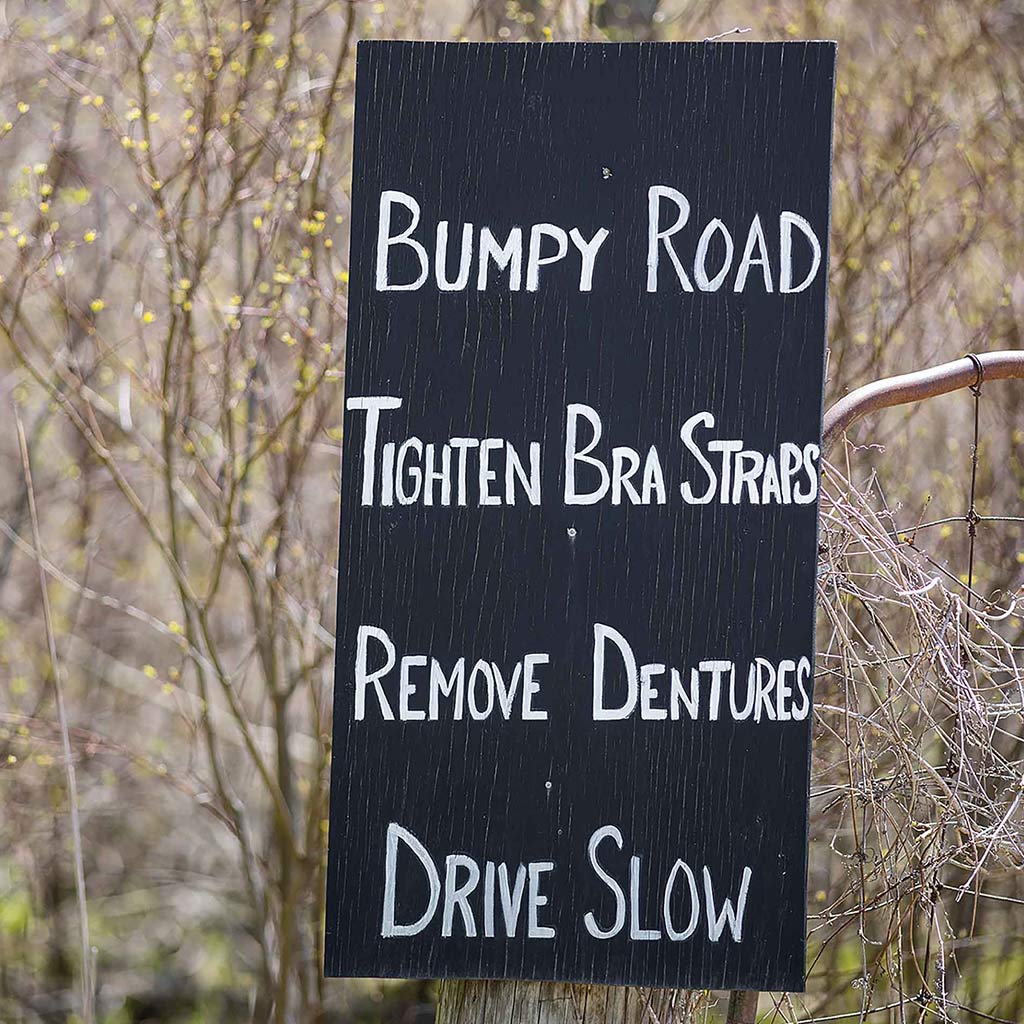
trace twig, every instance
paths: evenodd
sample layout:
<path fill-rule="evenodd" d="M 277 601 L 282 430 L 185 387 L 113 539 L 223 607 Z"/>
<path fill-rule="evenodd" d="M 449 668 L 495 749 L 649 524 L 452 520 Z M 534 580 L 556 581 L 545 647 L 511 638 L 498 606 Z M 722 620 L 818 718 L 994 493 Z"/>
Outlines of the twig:
<path fill-rule="evenodd" d="M 80 931 L 81 958 L 82 1018 L 85 1024 L 94 1024 L 92 968 L 92 953 L 89 930 L 83 854 L 76 777 L 70 742 L 69 729 L 60 672 L 60 667 L 45 574 L 42 563 L 42 550 L 37 512 L 27 444 L 23 425 L 16 406 L 14 412 L 28 500 L 34 547 L 39 554 L 37 562 L 46 636 L 60 729 L 67 784 L 75 866 L 75 880 Z"/>
<path fill-rule="evenodd" d="M 729 36 L 748 33 L 752 30 L 748 27 L 744 27 L 736 26 L 730 29 L 706 38 L 702 41 L 707 42 L 717 41 Z"/>

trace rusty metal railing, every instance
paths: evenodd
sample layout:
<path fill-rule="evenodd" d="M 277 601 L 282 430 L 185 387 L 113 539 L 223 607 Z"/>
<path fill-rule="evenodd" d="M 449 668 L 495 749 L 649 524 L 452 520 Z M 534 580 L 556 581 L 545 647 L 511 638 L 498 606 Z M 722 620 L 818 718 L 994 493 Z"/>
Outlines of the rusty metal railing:
<path fill-rule="evenodd" d="M 854 390 L 830 407 L 824 416 L 822 452 L 826 454 L 849 427 L 869 413 L 884 408 L 911 403 L 979 384 L 983 381 L 1017 378 L 1024 379 L 1024 350 L 985 353 L 974 355 L 926 369 L 875 381 Z"/>

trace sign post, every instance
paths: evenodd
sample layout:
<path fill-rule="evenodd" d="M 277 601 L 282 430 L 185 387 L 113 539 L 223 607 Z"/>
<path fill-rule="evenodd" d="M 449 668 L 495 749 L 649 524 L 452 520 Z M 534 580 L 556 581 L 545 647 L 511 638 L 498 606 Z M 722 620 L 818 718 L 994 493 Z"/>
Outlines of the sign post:
<path fill-rule="evenodd" d="M 361 42 L 358 59 L 326 949 L 329 975 L 503 979 L 687 988 L 802 990 L 819 459 L 827 270 L 834 44 L 469 44 Z"/>

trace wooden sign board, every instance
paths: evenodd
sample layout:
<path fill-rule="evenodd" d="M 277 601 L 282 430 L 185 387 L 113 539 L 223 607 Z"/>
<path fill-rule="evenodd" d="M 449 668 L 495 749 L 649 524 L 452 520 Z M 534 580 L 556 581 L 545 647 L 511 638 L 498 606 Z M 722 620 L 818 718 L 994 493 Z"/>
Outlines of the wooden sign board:
<path fill-rule="evenodd" d="M 326 946 L 327 973 L 348 976 L 523 978 L 666 986 L 801 990 L 803 983 L 818 481 L 827 279 L 833 43 L 498 45 L 364 42 L 358 60 Z"/>

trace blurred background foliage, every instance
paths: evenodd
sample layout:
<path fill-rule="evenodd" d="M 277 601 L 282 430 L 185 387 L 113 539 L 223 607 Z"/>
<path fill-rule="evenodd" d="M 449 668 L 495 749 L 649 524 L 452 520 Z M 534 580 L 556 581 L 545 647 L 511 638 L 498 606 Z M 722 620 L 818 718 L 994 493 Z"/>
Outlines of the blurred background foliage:
<path fill-rule="evenodd" d="M 355 0 L 82 0 L 73 3 L 0 3 L 0 386 L 6 427 L 0 448 L 0 1021 L 430 1021 L 436 996 L 432 984 L 324 981 L 320 973 L 326 828 L 355 41 L 361 38 L 671 40 L 838 39 L 830 318 L 829 399 L 865 381 L 981 350 L 1019 347 L 1024 150 L 1024 5 L 1017 0 L 714 2 L 707 0 Z M 1020 676 L 1014 659 L 1022 628 L 1012 603 L 1024 578 L 1021 522 L 979 527 L 974 586 L 992 621 L 965 612 L 966 510 L 974 405 L 964 393 L 871 418 L 839 453 L 826 511 L 811 837 L 809 994 L 762 999 L 763 1020 L 906 1020 L 1021 1021 L 1024 1011 Z M 1005 383 L 983 389 L 978 494 L 981 514 L 1019 515 L 1024 486 L 1024 388 Z M 708 992 L 661 1004 L 660 1019 L 717 1019 L 722 1003 Z M 71 766 L 62 753 L 60 694 L 66 704 Z M 925 572 L 939 572 L 941 584 L 911 598 Z"/>

